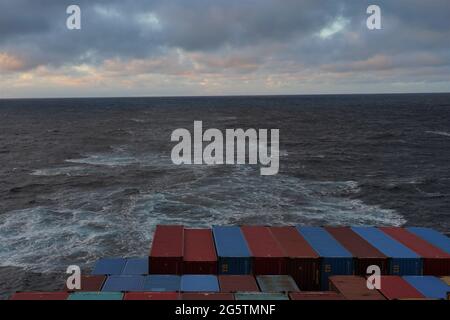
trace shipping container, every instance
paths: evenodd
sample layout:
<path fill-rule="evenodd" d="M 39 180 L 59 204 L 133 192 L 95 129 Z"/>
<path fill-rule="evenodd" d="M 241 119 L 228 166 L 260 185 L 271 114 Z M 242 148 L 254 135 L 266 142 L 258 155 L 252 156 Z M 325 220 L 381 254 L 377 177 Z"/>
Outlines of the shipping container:
<path fill-rule="evenodd" d="M 122 272 L 124 268 L 126 263 L 126 259 L 120 258 L 105 258 L 97 261 L 91 274 L 94 275 L 120 275 Z"/>
<path fill-rule="evenodd" d="M 129 293 L 125 293 L 123 300 L 179 300 L 181 295 L 177 292 L 131 292 Z"/>
<path fill-rule="evenodd" d="M 148 262 L 148 258 L 128 258 L 127 260 L 126 258 L 126 263 L 122 272 L 122 275 L 144 275 L 148 274 L 149 270 Z"/>
<path fill-rule="evenodd" d="M 381 227 L 380 230 L 381 230 L 391 237 L 404 245 L 416 253 L 422 258 L 423 268 L 423 274 L 426 275 L 442 276 L 450 274 L 450 255 L 414 234 L 402 228 L 392 227 Z"/>
<path fill-rule="evenodd" d="M 423 295 L 427 298 L 432 299 L 447 299 L 447 293 L 450 292 L 450 286 L 438 278 L 433 276 L 404 276 L 403 279 L 405 280 L 415 288 Z"/>
<path fill-rule="evenodd" d="M 224 293 L 247 292 L 258 292 L 260 291 L 255 278 L 250 275 L 219 275 L 218 279 L 219 281 L 220 291 Z"/>
<path fill-rule="evenodd" d="M 225 301 L 234 300 L 234 295 L 230 293 L 182 293 L 181 296 L 181 300 L 208 300 Z"/>
<path fill-rule="evenodd" d="M 150 275 L 145 277 L 144 282 L 144 291 L 149 292 L 177 292 L 181 290 L 181 277 L 177 275 Z"/>
<path fill-rule="evenodd" d="M 448 254 L 450 254 L 450 238 L 445 235 L 438 232 L 434 230 L 429 228 L 417 227 L 408 227 L 407 230 L 417 235 L 428 242 L 435 246 L 439 248 Z"/>
<path fill-rule="evenodd" d="M 213 238 L 211 229 L 184 229 L 184 246 L 183 269 L 184 274 L 217 274 L 217 257 Z"/>
<path fill-rule="evenodd" d="M 380 283 L 381 287 L 379 291 L 385 298 L 389 300 L 410 299 L 422 299 L 425 297 L 406 281 L 399 276 L 381 276 Z"/>
<path fill-rule="evenodd" d="M 311 291 L 309 292 L 294 292 L 289 294 L 290 301 L 291 300 L 345 300 L 343 296 L 336 292 L 332 291 Z"/>
<path fill-rule="evenodd" d="M 388 257 L 371 245 L 348 227 L 326 227 L 325 229 L 346 249 L 351 253 L 354 258 L 354 273 L 357 275 L 363 276 L 367 275 L 367 268 L 370 266 L 375 265 L 379 267 L 382 275 L 388 274 Z"/>
<path fill-rule="evenodd" d="M 76 292 L 69 295 L 68 300 L 84 300 L 82 301 L 91 300 L 122 300 L 123 298 L 123 293 L 117 292 Z"/>
<path fill-rule="evenodd" d="M 140 292 L 144 291 L 144 276 L 135 276 L 122 275 L 118 276 L 108 276 L 102 288 L 102 292 Z"/>
<path fill-rule="evenodd" d="M 300 291 L 300 290 L 291 276 L 287 275 L 265 275 L 263 276 L 257 276 L 257 282 L 262 292 L 296 292 Z"/>
<path fill-rule="evenodd" d="M 17 292 L 11 296 L 9 300 L 67 300 L 69 296 L 69 293 L 65 292 Z"/>
<path fill-rule="evenodd" d="M 252 273 L 252 261 L 249 249 L 245 239 L 239 227 L 229 226 L 213 226 L 213 233 L 218 259 L 218 273 L 226 275 L 243 275 Z"/>
<path fill-rule="evenodd" d="M 292 276 L 302 291 L 303 290 L 317 290 L 320 286 L 320 257 L 309 244 L 297 231 L 294 227 L 271 227 L 270 230 L 274 237 L 281 247 L 287 260 L 286 265 L 286 273 Z"/>
<path fill-rule="evenodd" d="M 391 237 L 387 235 L 379 229 L 372 227 L 352 227 L 352 230 L 359 235 L 389 258 L 389 275 L 421 275 L 423 270 L 421 257 L 411 250 Z"/>
<path fill-rule="evenodd" d="M 149 258 L 149 274 L 182 274 L 182 270 L 184 246 L 184 226 L 166 226 L 158 225 L 155 231 Z"/>
<path fill-rule="evenodd" d="M 245 300 L 249 301 L 254 300 L 289 300 L 289 299 L 288 295 L 281 293 L 262 293 L 264 292 L 256 293 L 250 293 L 246 292 L 244 293 L 236 293 L 234 294 L 235 300 Z"/>
<path fill-rule="evenodd" d="M 241 229 L 246 240 L 252 256 L 253 272 L 256 275 L 281 275 L 286 273 L 286 260 L 284 256 L 284 253 L 280 246 L 273 236 L 268 227 L 262 226 L 243 226 Z"/>
<path fill-rule="evenodd" d="M 183 275 L 181 278 L 181 292 L 218 292 L 220 291 L 217 277 L 212 275 Z"/>
<path fill-rule="evenodd" d="M 106 279 L 106 276 L 102 276 L 83 275 L 80 277 L 80 281 L 81 289 L 76 289 L 70 290 L 67 288 L 67 284 L 65 284 L 64 289 L 64 290 L 69 291 L 77 291 L 92 292 L 101 291 L 101 290 Z"/>
<path fill-rule="evenodd" d="M 329 286 L 328 277 L 332 275 L 353 275 L 353 258 L 350 252 L 347 250 L 324 229 L 320 227 L 304 227 L 298 226 L 297 230 L 318 254 L 321 258 L 320 281 L 320 286 L 321 290 L 328 290 Z"/>
<path fill-rule="evenodd" d="M 330 289 L 335 291 L 339 293 L 347 300 L 386 300 L 383 295 L 382 295 L 375 289 L 372 290 L 367 287 L 367 281 L 365 278 L 358 276 L 329 276 L 330 285 Z"/>

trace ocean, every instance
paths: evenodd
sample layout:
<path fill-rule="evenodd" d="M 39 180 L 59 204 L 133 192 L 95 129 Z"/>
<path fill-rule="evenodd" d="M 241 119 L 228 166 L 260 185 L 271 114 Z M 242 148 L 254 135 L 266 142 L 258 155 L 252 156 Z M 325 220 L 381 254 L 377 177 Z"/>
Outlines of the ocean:
<path fill-rule="evenodd" d="M 76 264 L 87 272 L 95 260 L 102 257 L 127 256 L 147 256 L 156 224 L 182 224 L 193 227 L 233 224 L 310 225 L 360 225 L 426 226 L 450 233 L 450 94 L 413 94 L 409 95 L 350 95 L 146 98 L 44 99 L 0 100 L 0 298 L 5 298 L 15 290 L 57 290 L 63 287 L 66 266 Z M 202 120 L 205 128 L 280 129 L 280 173 L 273 176 L 260 176 L 258 165 L 173 165 L 170 156 L 174 143 L 169 140 L 172 131 L 179 128 L 193 129 L 194 120 Z"/>

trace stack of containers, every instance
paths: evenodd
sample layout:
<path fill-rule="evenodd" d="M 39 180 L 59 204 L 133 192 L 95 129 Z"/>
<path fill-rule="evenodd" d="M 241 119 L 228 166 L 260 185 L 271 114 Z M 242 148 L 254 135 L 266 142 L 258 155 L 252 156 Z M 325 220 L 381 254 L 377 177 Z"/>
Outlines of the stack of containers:
<path fill-rule="evenodd" d="M 184 226 L 165 226 L 157 225 L 155 232 L 149 258 L 149 274 L 182 274 L 184 239 Z"/>
<path fill-rule="evenodd" d="M 381 227 L 380 230 L 381 230 L 419 255 L 422 259 L 423 263 L 423 275 L 429 275 L 442 276 L 450 274 L 450 254 L 448 254 L 442 250 L 436 247 L 414 234 L 402 228 L 390 227 Z"/>
<path fill-rule="evenodd" d="M 315 290 L 319 289 L 320 283 L 319 275 L 320 273 L 320 260 L 319 256 L 309 244 L 297 231 L 294 227 L 271 227 L 270 231 L 281 247 L 287 260 L 286 270 L 288 275 L 292 276 L 302 291 L 303 290 Z"/>
<path fill-rule="evenodd" d="M 219 275 L 218 279 L 219 281 L 220 291 L 223 293 L 249 292 L 260 292 L 259 288 L 254 277 L 249 275 Z"/>
<path fill-rule="evenodd" d="M 227 275 L 243 275 L 252 273 L 252 263 L 250 251 L 243 235 L 239 227 L 233 226 L 213 226 L 213 233 L 218 259 L 218 274 Z"/>
<path fill-rule="evenodd" d="M 429 228 L 417 227 L 411 227 L 406 229 L 435 246 L 439 248 L 448 254 L 450 254 L 450 238 L 434 230 Z"/>
<path fill-rule="evenodd" d="M 381 276 L 380 283 L 381 285 L 380 292 L 385 298 L 389 300 L 412 299 L 422 299 L 425 297 L 406 281 L 399 276 Z"/>
<path fill-rule="evenodd" d="M 352 227 L 352 230 L 389 258 L 389 274 L 394 275 L 422 275 L 422 261 L 419 255 L 418 255 L 411 250 L 387 235 L 379 229 L 372 227 Z"/>
<path fill-rule="evenodd" d="M 367 281 L 365 278 L 358 276 L 332 276 L 329 278 L 330 284 L 330 288 L 335 291 L 341 294 L 345 299 L 350 300 L 386 300 L 377 290 L 368 289 L 367 285 Z"/>
<path fill-rule="evenodd" d="M 450 290 L 450 286 L 449 286 L 438 278 L 433 276 L 404 276 L 403 279 L 405 280 L 427 298 L 432 299 L 447 299 L 447 295 Z"/>
<path fill-rule="evenodd" d="M 367 275 L 367 269 L 369 266 L 376 265 L 380 268 L 382 274 L 388 274 L 388 258 L 382 253 L 371 245 L 348 227 L 326 227 L 325 229 L 341 244 L 353 255 L 355 264 L 354 268 L 356 275 L 364 276 Z"/>
<path fill-rule="evenodd" d="M 210 229 L 184 229 L 184 246 L 183 269 L 183 273 L 188 274 L 217 274 L 217 257 L 212 233 Z"/>
<path fill-rule="evenodd" d="M 353 258 L 350 252 L 347 250 L 340 244 L 324 229 L 320 227 L 302 227 L 298 226 L 297 230 L 303 237 L 319 255 L 321 258 L 321 273 L 320 277 L 321 287 L 322 290 L 328 290 L 329 288 L 328 278 L 332 275 L 353 275 Z"/>
<path fill-rule="evenodd" d="M 247 242 L 249 248 L 252 256 L 253 268 L 253 273 L 256 275 L 280 275 L 285 274 L 286 268 L 286 261 L 283 251 L 273 236 L 268 227 L 262 226 L 243 226 L 241 229 Z"/>

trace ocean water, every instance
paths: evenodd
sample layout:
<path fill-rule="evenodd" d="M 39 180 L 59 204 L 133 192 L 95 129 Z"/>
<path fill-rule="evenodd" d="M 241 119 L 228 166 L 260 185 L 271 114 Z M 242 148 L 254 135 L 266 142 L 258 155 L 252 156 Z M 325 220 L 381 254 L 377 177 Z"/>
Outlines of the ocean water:
<path fill-rule="evenodd" d="M 449 234 L 450 227 L 450 94 L 418 94 L 414 95 L 378 95 L 160 98 L 0 100 L 0 299 L 17 290 L 54 290 L 62 287 L 65 269 L 69 264 L 78 264 L 87 273 L 95 260 L 102 257 L 148 255 L 155 224 L 174 223 L 195 227 L 207 227 L 214 224 L 403 225 L 429 226 Z M 280 174 L 261 177 L 258 166 L 243 165 L 225 166 L 174 166 L 170 159 L 172 131 L 178 128 L 193 129 L 193 120 L 202 120 L 204 129 L 249 128 L 280 129 Z"/>

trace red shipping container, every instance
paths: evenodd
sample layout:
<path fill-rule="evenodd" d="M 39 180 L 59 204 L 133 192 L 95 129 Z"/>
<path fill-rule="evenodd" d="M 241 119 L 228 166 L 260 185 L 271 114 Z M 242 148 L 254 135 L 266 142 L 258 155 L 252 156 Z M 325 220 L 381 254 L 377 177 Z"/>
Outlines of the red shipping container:
<path fill-rule="evenodd" d="M 75 290 L 69 290 L 67 287 L 67 283 L 64 287 L 64 290 L 71 292 L 79 291 L 82 292 L 100 292 L 106 279 L 106 276 L 88 275 L 82 275 L 81 278 L 81 289 L 79 290 L 73 289 Z"/>
<path fill-rule="evenodd" d="M 229 293 L 182 293 L 181 295 L 181 299 L 184 300 L 234 300 L 234 298 L 233 294 Z"/>
<path fill-rule="evenodd" d="M 311 292 L 300 292 L 290 293 L 289 296 L 291 300 L 345 300 L 343 296 L 336 292 L 332 291 L 313 291 Z"/>
<path fill-rule="evenodd" d="M 184 246 L 183 269 L 183 274 L 217 274 L 217 257 L 213 238 L 212 231 L 208 229 L 184 229 Z"/>
<path fill-rule="evenodd" d="M 260 226 L 243 226 L 241 229 L 247 242 L 250 251 L 252 256 L 253 264 L 253 273 L 256 275 L 281 275 L 286 273 L 286 260 L 284 256 L 284 253 L 280 246 L 273 236 L 268 227 Z"/>
<path fill-rule="evenodd" d="M 378 290 L 374 289 L 372 290 L 367 288 L 367 281 L 365 278 L 357 276 L 332 276 L 329 278 L 330 284 L 330 288 L 335 291 L 339 293 L 347 300 L 385 300 L 384 296 L 379 293 Z"/>
<path fill-rule="evenodd" d="M 125 293 L 124 298 L 124 300 L 178 300 L 181 298 L 180 297 L 179 293 L 173 292 L 128 292 L 130 293 Z"/>
<path fill-rule="evenodd" d="M 246 292 L 258 292 L 260 291 L 256 281 L 254 277 L 249 275 L 221 275 L 217 278 L 219 279 L 220 291 L 225 293 Z"/>
<path fill-rule="evenodd" d="M 383 295 L 386 299 L 390 300 L 405 299 L 421 299 L 425 297 L 406 281 L 399 276 L 382 276 L 380 280 L 381 289 L 379 290 Z"/>
<path fill-rule="evenodd" d="M 69 293 L 65 292 L 20 292 L 13 294 L 13 296 L 9 299 L 12 300 L 65 300 L 69 297 Z"/>
<path fill-rule="evenodd" d="M 152 247 L 150 252 L 149 261 L 149 274 L 174 274 L 181 275 L 182 273 L 184 238 L 184 226 L 164 226 L 158 225 L 156 228 L 153 239 Z"/>
<path fill-rule="evenodd" d="M 320 257 L 309 244 L 294 227 L 271 227 L 270 230 L 272 234 L 281 247 L 284 253 L 284 256 L 287 257 L 286 261 L 286 271 L 296 282 L 301 290 L 318 290 L 320 286 Z"/>
<path fill-rule="evenodd" d="M 343 246 L 355 257 L 355 275 L 366 276 L 367 274 L 367 268 L 372 265 L 380 266 L 381 274 L 388 274 L 388 265 L 389 267 L 388 257 L 386 256 L 348 227 L 326 227 L 325 229 Z"/>
<path fill-rule="evenodd" d="M 429 243 L 425 240 L 403 228 L 389 227 L 381 227 L 378 228 L 388 235 L 404 245 L 423 258 L 423 275 L 445 276 L 450 274 L 450 255 Z"/>

